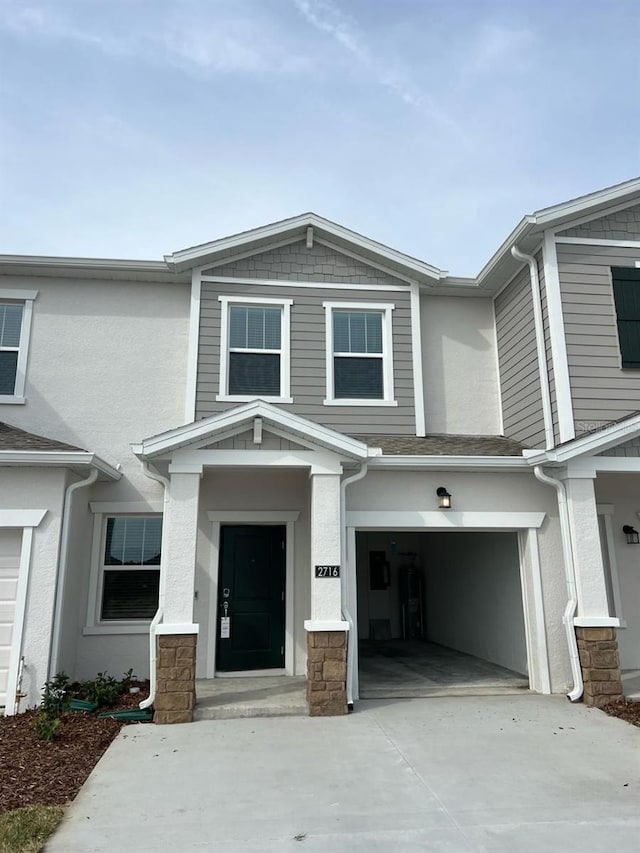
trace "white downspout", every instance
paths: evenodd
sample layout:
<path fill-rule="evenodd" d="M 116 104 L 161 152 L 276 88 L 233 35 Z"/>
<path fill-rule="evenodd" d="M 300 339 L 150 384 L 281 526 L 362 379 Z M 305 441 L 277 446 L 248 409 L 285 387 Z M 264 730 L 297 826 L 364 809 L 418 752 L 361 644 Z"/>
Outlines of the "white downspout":
<path fill-rule="evenodd" d="M 570 521 L 567 503 L 566 489 L 562 482 L 544 473 L 540 465 L 535 465 L 534 474 L 539 481 L 555 488 L 557 493 L 563 552 L 568 599 L 563 617 L 569 653 L 574 686 L 567 696 L 572 702 L 576 702 L 582 697 L 584 688 L 574 625 L 574 618 L 577 608 L 577 591 L 575 577 L 575 566 L 572 546 Z"/>
<path fill-rule="evenodd" d="M 539 277 L 537 263 L 534 257 L 520 251 L 515 244 L 510 250 L 514 258 L 529 265 L 536 338 L 537 357 L 541 391 L 546 449 L 551 449 L 554 445 L 554 438 L 550 391 L 547 363 L 547 357 L 544 339 L 544 329 Z"/>
<path fill-rule="evenodd" d="M 56 676 L 60 654 L 60 643 L 65 591 L 69 552 L 69 543 L 72 501 L 73 495 L 80 489 L 93 484 L 97 480 L 98 472 L 97 468 L 93 468 L 87 478 L 67 486 L 63 504 L 62 525 L 60 545 L 60 552 L 55 599 L 54 617 L 51 644 L 51 654 L 49 668 L 49 678 Z"/>
<path fill-rule="evenodd" d="M 368 471 L 368 462 L 364 462 L 356 474 L 341 480 L 341 493 L 340 511 L 341 515 L 341 565 L 343 569 L 341 573 L 341 587 L 342 613 L 349 626 L 349 636 L 347 646 L 347 680 L 346 684 L 347 704 L 350 710 L 353 708 L 353 686 L 355 675 L 354 671 L 355 651 L 358 639 L 355 633 L 355 624 L 348 605 L 350 589 L 349 580 L 350 571 L 347 565 L 347 540 L 346 517 L 346 490 L 347 486 L 365 477 Z"/>
<path fill-rule="evenodd" d="M 139 703 L 139 709 L 144 710 L 152 706 L 155 698 L 157 684 L 156 675 L 157 652 L 156 635 L 156 627 L 162 621 L 165 601 L 165 583 L 162 563 L 166 552 L 165 545 L 166 525 L 164 524 L 165 514 L 163 511 L 163 518 L 161 548 L 161 560 L 158 608 L 149 627 L 150 678 L 150 695 Z M 164 509 L 169 498 L 170 480 L 151 468 L 147 460 L 142 460 L 142 466 L 144 474 L 151 479 L 163 485 L 164 489 Z"/>

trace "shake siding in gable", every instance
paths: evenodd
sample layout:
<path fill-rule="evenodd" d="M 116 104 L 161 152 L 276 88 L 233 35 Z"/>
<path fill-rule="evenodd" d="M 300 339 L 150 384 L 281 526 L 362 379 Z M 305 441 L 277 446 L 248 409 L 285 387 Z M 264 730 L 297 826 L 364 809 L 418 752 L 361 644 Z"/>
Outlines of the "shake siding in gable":
<path fill-rule="evenodd" d="M 616 240 L 637 240 L 640 234 L 640 204 L 608 215 L 560 232 L 560 236 L 583 238 L 592 238 Z"/>
<path fill-rule="evenodd" d="M 196 419 L 227 410 L 239 404 L 232 402 L 218 402 L 219 384 L 221 305 L 218 296 L 244 296 L 292 299 L 291 314 L 291 394 L 294 404 L 283 404 L 281 408 L 345 433 L 379 433 L 415 435 L 415 420 L 411 339 L 410 295 L 408 290 L 360 290 L 332 289 L 329 281 L 398 286 L 404 283 L 337 252 L 329 252 L 317 244 L 308 251 L 303 242 L 208 271 L 212 275 L 244 278 L 243 282 L 231 283 L 202 282 L 201 313 L 196 408 Z M 392 313 L 394 379 L 396 406 L 322 406 L 326 396 L 326 338 L 324 301 L 392 303 L 395 307 Z M 253 278 L 304 281 L 322 281 L 327 287 L 301 288 L 253 284 L 246 280 Z"/>
<path fill-rule="evenodd" d="M 570 380 L 576 430 L 578 434 L 601 426 L 629 415 L 640 408 L 640 369 L 621 368 L 621 363 L 611 273 L 611 266 L 633 266 L 640 257 L 640 249 L 602 246 L 575 245 L 558 243 L 557 251 Z"/>
<path fill-rule="evenodd" d="M 544 447 L 545 440 L 532 299 L 528 266 L 524 268 L 495 301 L 496 327 L 504 428 L 505 435 L 532 447 Z"/>

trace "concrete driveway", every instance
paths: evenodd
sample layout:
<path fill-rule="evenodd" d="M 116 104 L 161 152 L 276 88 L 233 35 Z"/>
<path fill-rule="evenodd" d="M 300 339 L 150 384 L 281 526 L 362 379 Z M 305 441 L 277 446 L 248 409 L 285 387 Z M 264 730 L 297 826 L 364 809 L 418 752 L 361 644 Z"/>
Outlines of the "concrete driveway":
<path fill-rule="evenodd" d="M 96 768 L 46 850 L 50 853 L 105 851 L 203 851 L 257 853 L 336 853 L 340 851 L 400 853 L 457 853 L 461 851 L 563 851 L 638 851 L 640 832 L 640 730 L 582 706 L 571 706 L 565 698 L 526 695 L 365 702 L 348 718 L 268 718 L 203 721 L 183 726 L 142 726 L 125 728 Z"/>

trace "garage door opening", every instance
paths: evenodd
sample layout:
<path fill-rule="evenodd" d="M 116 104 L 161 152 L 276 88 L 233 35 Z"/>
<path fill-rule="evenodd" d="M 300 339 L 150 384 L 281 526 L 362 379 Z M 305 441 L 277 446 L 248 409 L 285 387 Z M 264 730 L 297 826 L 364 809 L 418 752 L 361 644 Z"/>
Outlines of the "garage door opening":
<path fill-rule="evenodd" d="M 356 533 L 356 568 L 357 576 L 360 698 L 418 697 L 439 695 L 509 693 L 529 688 L 526 637 L 517 534 L 500 532 L 415 532 L 371 531 Z"/>

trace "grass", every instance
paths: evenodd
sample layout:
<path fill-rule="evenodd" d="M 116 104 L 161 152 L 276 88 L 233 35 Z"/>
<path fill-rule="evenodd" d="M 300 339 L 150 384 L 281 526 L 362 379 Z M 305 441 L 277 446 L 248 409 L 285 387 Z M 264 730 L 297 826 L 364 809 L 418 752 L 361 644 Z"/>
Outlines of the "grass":
<path fill-rule="evenodd" d="M 57 826 L 63 815 L 64 810 L 61 806 L 35 805 L 13 810 L 0 815 L 0 853 L 38 853 Z"/>

